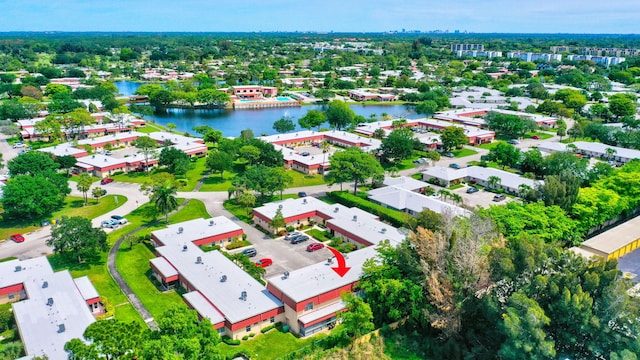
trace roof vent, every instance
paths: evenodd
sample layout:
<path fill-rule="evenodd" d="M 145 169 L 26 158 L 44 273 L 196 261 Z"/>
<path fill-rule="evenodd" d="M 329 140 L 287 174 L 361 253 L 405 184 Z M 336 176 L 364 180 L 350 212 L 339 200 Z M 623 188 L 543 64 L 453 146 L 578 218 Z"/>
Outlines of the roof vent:
<path fill-rule="evenodd" d="M 106 158 L 105 157 L 104 162 L 107 162 L 109 160 Z"/>
<path fill-rule="evenodd" d="M 184 231 L 183 227 L 179 227 L 178 230 L 178 234 L 179 234 L 183 233 L 183 229 Z"/>
<path fill-rule="evenodd" d="M 305 197 L 303 200 L 303 204 L 307 204 L 307 200 Z"/>
<path fill-rule="evenodd" d="M 220 282 L 226 282 L 227 280 L 227 275 L 222 275 L 220 279 Z"/>
<path fill-rule="evenodd" d="M 52 306 L 54 302 L 53 297 L 52 299 L 51 297 L 47 299 L 47 304 L 48 306 Z"/>
<path fill-rule="evenodd" d="M 333 262 L 333 258 L 328 258 L 327 260 L 327 264 L 332 264 Z"/>
<path fill-rule="evenodd" d="M 64 324 L 60 324 L 59 323 L 57 332 L 60 333 L 61 333 L 65 332 L 66 328 Z"/>
<path fill-rule="evenodd" d="M 352 221 L 357 221 L 357 215 L 353 215 Z"/>
<path fill-rule="evenodd" d="M 281 204 L 277 207 L 280 209 L 284 208 L 283 207 L 283 205 Z"/>
<path fill-rule="evenodd" d="M 202 257 L 200 256 L 198 256 L 196 260 L 197 265 L 198 264 L 202 264 Z"/>
<path fill-rule="evenodd" d="M 182 250 L 183 251 L 187 251 L 188 248 L 186 244 L 184 244 Z"/>
<path fill-rule="evenodd" d="M 286 279 L 289 277 L 290 273 L 287 271 L 286 270 L 283 274 L 283 278 Z"/>
<path fill-rule="evenodd" d="M 334 208 L 334 213 L 337 213 L 339 210 L 339 208 L 337 207 Z"/>
<path fill-rule="evenodd" d="M 210 220 L 209 222 L 209 226 L 211 226 L 215 225 L 215 221 L 214 220 Z"/>
<path fill-rule="evenodd" d="M 42 288 L 48 288 L 48 282 L 46 281 L 44 281 L 42 285 Z"/>
<path fill-rule="evenodd" d="M 19 265 L 15 267 L 15 272 L 20 272 L 22 270 L 22 266 Z"/>
<path fill-rule="evenodd" d="M 380 231 L 380 233 L 385 234 L 387 230 L 386 228 L 382 228 Z"/>
<path fill-rule="evenodd" d="M 246 301 L 247 297 L 247 293 L 246 291 L 242 291 L 241 294 L 241 299 L 244 301 Z"/>

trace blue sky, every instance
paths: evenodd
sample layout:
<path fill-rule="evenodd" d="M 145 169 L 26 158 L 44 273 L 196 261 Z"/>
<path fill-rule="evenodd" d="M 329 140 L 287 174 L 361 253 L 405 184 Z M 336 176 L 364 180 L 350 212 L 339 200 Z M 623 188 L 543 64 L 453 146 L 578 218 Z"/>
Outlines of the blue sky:
<path fill-rule="evenodd" d="M 152 1 L 144 0 L 0 0 L 0 31 L 176 31 L 211 32 L 224 31 L 240 32 L 249 31 L 333 31 L 374 32 L 392 30 L 466 30 L 470 32 L 565 33 L 639 33 L 640 5 L 639 0 L 465 0 L 325 0 L 239 0 L 233 1 L 211 0 Z"/>

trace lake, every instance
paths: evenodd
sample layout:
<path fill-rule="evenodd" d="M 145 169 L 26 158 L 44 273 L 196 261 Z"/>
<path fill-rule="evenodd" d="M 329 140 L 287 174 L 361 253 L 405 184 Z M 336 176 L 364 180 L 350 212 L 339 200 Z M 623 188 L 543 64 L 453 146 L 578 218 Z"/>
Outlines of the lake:
<path fill-rule="evenodd" d="M 306 105 L 301 107 L 232 110 L 222 109 L 209 110 L 199 109 L 177 109 L 171 108 L 144 118 L 148 120 L 152 120 L 161 125 L 175 124 L 178 131 L 193 133 L 192 127 L 203 125 L 207 125 L 222 132 L 224 136 L 236 137 L 240 135 L 240 130 L 251 129 L 257 137 L 263 134 L 271 135 L 277 132 L 271 127 L 275 121 L 285 116 L 291 117 L 297 125 L 297 119 L 302 118 L 310 109 L 323 109 L 322 105 Z M 397 117 L 414 118 L 422 117 L 414 112 L 413 107 L 404 105 L 370 105 L 354 104 L 349 106 L 358 114 L 368 118 L 372 114 L 380 115 L 384 113 Z M 116 85 L 120 94 L 126 96 L 132 95 L 143 83 L 124 81 L 117 81 Z M 295 130 L 302 130 L 298 126 Z M 328 123 L 323 126 L 328 128 Z"/>

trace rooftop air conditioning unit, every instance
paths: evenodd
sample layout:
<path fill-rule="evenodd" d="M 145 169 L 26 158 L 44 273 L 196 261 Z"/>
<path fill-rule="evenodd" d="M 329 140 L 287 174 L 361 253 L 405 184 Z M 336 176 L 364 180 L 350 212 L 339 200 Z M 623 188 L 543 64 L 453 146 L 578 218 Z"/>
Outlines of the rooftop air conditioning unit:
<path fill-rule="evenodd" d="M 59 324 L 58 327 L 58 331 L 56 332 L 61 333 L 65 332 L 66 328 L 64 324 Z"/>
<path fill-rule="evenodd" d="M 286 279 L 289 277 L 290 273 L 287 271 L 286 270 L 283 274 L 285 280 Z"/>
<path fill-rule="evenodd" d="M 303 200 L 303 204 L 307 204 L 307 200 L 305 197 Z"/>
<path fill-rule="evenodd" d="M 44 281 L 42 285 L 42 288 L 48 288 L 48 282 L 46 281 Z"/>
<path fill-rule="evenodd" d="M 22 266 L 19 265 L 15 267 L 15 272 L 20 272 L 22 270 Z"/>
<path fill-rule="evenodd" d="M 53 297 L 52 299 L 51 297 L 47 299 L 47 304 L 48 306 L 52 306 L 54 302 Z"/>
<path fill-rule="evenodd" d="M 215 221 L 214 220 L 210 220 L 209 222 L 209 226 L 213 226 L 215 223 Z"/>
<path fill-rule="evenodd" d="M 277 207 L 280 209 L 284 208 L 283 207 L 283 205 L 281 204 Z"/>
<path fill-rule="evenodd" d="M 241 294 L 241 299 L 245 301 L 246 301 L 247 297 L 247 293 L 246 291 L 242 291 Z"/>
<path fill-rule="evenodd" d="M 353 215 L 352 221 L 357 221 L 357 215 Z"/>
<path fill-rule="evenodd" d="M 184 244 L 182 248 L 182 251 L 187 251 L 188 248 L 186 244 Z"/>
<path fill-rule="evenodd" d="M 179 227 L 178 230 L 178 234 L 181 234 L 183 231 L 184 230 L 183 227 Z"/>
<path fill-rule="evenodd" d="M 380 233 L 385 234 L 387 230 L 386 228 L 382 228 L 380 231 Z"/>
<path fill-rule="evenodd" d="M 334 213 L 337 213 L 339 210 L 339 208 L 337 207 L 334 208 Z"/>
<path fill-rule="evenodd" d="M 200 256 L 198 256 L 196 260 L 197 265 L 198 264 L 202 264 L 202 257 Z"/>
<path fill-rule="evenodd" d="M 220 282 L 226 282 L 227 280 L 227 275 L 222 275 L 220 279 Z"/>

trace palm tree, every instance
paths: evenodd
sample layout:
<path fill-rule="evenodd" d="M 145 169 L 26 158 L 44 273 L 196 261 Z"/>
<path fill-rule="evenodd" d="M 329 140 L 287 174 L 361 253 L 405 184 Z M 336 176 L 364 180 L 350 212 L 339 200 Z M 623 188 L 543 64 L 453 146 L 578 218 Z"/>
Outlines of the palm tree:
<path fill-rule="evenodd" d="M 617 152 L 615 149 L 610 148 L 606 148 L 606 156 L 607 160 L 611 161 L 614 156 Z"/>
<path fill-rule="evenodd" d="M 442 197 L 443 201 L 446 201 L 448 197 L 450 197 L 452 195 L 449 191 L 442 189 L 443 190 L 439 190 L 438 194 Z"/>
<path fill-rule="evenodd" d="M 89 174 L 85 173 L 81 173 L 77 178 L 77 190 L 83 193 L 84 205 L 85 207 L 87 204 L 88 198 L 87 194 L 90 189 L 91 185 L 93 181 L 92 177 Z"/>
<path fill-rule="evenodd" d="M 488 185 L 491 189 L 497 189 L 501 182 L 501 178 L 497 176 L 490 176 L 487 181 Z"/>
<path fill-rule="evenodd" d="M 327 141 L 325 140 L 321 142 L 319 146 L 323 153 L 323 160 L 321 168 L 323 177 L 324 177 L 325 172 L 325 168 L 326 154 L 331 148 L 331 144 Z"/>
<path fill-rule="evenodd" d="M 178 202 L 175 196 L 177 194 L 178 186 L 173 180 L 167 179 L 164 183 L 158 184 L 153 186 L 152 190 L 152 194 L 150 199 L 154 204 L 156 209 L 160 212 L 165 214 L 165 220 L 168 224 L 168 213 L 174 210 L 178 207 Z"/>
<path fill-rule="evenodd" d="M 460 204 L 464 201 L 463 200 L 462 196 L 456 193 L 452 193 L 451 192 L 450 197 L 454 203 Z"/>

